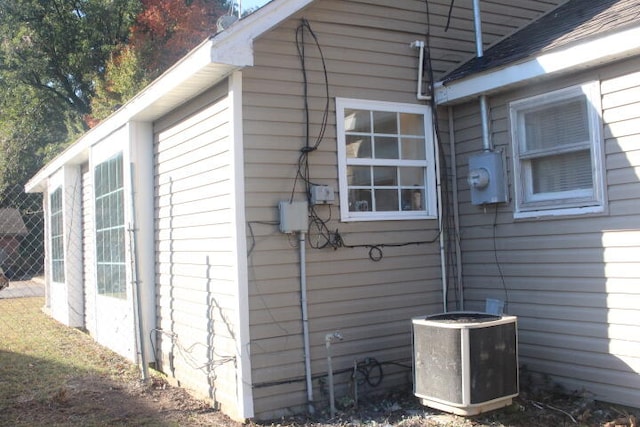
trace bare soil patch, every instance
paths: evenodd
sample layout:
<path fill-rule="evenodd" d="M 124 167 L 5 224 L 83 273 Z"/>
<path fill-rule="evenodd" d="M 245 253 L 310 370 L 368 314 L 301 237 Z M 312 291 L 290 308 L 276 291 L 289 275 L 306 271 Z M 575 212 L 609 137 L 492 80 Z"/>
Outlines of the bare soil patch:
<path fill-rule="evenodd" d="M 0 425 L 29 426 L 242 426 L 211 407 L 209 403 L 195 398 L 183 389 L 170 386 L 160 373 L 154 373 L 151 381 L 142 384 L 136 366 L 95 343 L 88 335 L 80 331 L 62 326 L 41 312 L 44 298 L 0 299 Z M 332 420 L 321 407 L 315 417 L 295 417 L 267 422 L 248 422 L 248 427 L 330 427 L 364 426 L 387 427 L 427 427 L 440 426 L 463 427 L 492 426 L 618 426 L 637 427 L 637 410 L 596 402 L 586 393 L 570 393 L 546 384 L 525 384 L 525 389 L 510 407 L 473 417 L 459 417 L 422 406 L 409 389 L 390 394 L 362 397 L 357 408 L 350 406 L 340 407 L 336 416 Z"/>

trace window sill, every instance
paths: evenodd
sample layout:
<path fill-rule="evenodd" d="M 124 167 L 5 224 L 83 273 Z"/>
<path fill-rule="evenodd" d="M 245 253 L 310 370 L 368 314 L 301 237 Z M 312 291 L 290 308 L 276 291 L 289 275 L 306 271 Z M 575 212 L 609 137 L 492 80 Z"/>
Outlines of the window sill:
<path fill-rule="evenodd" d="M 514 211 L 514 219 L 536 219 L 549 218 L 573 216 L 577 216 L 597 214 L 601 214 L 606 212 L 606 207 L 602 205 L 598 205 L 594 206 L 561 208 L 554 208 L 523 211 Z"/>
<path fill-rule="evenodd" d="M 343 215 L 341 218 L 341 222 L 354 222 L 377 221 L 388 221 L 411 220 L 433 220 L 437 219 L 437 215 L 430 215 L 425 212 L 418 214 L 413 213 L 411 214 L 402 215 L 397 213 L 391 214 L 363 215 L 353 215 L 353 212 L 350 216 Z"/>

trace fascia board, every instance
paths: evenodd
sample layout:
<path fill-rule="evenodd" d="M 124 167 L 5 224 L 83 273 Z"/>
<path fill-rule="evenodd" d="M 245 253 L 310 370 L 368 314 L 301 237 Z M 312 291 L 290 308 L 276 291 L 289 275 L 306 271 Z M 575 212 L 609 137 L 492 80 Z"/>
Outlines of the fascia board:
<path fill-rule="evenodd" d="M 522 85 L 541 78 L 566 74 L 578 70 L 596 66 L 640 54 L 640 27 L 637 27 L 544 54 L 529 60 L 495 70 L 470 76 L 450 83 L 438 82 L 434 85 L 436 104 L 441 105 L 453 105 L 481 95 L 514 86 Z"/>

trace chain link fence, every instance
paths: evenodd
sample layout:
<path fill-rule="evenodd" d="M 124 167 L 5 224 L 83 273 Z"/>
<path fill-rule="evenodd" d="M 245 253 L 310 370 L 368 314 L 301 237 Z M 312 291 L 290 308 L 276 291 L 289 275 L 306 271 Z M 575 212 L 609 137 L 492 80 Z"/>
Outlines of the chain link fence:
<path fill-rule="evenodd" d="M 10 191 L 6 191 L 0 199 L 0 299 L 7 298 L 38 296 L 44 296 L 44 213 L 42 207 L 42 194 L 28 194 L 18 187 Z"/>

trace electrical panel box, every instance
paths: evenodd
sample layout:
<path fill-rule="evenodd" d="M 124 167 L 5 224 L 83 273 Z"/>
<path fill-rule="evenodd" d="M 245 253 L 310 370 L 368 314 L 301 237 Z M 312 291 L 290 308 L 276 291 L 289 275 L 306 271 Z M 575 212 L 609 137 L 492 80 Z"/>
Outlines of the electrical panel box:
<path fill-rule="evenodd" d="M 280 220 L 279 227 L 281 232 L 285 233 L 306 232 L 308 229 L 308 203 L 305 201 L 279 201 L 279 208 Z"/>
<path fill-rule="evenodd" d="M 310 189 L 310 197 L 312 205 L 325 204 L 332 204 L 335 199 L 334 191 L 331 186 L 321 185 L 313 185 Z"/>
<path fill-rule="evenodd" d="M 505 175 L 504 159 L 502 153 L 497 151 L 487 151 L 473 155 L 469 159 L 469 174 L 467 180 L 470 188 L 471 198 L 471 204 L 478 205 L 508 202 L 508 193 Z"/>

